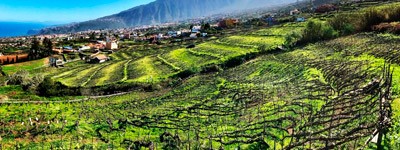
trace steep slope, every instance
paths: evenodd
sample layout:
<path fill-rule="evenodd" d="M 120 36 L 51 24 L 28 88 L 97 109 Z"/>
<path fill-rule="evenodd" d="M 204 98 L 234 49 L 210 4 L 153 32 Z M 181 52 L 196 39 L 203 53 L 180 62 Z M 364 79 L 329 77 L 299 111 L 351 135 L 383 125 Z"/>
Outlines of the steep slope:
<path fill-rule="evenodd" d="M 220 8 L 224 8 L 233 4 L 238 0 L 177 0 L 160 0 L 141 7 L 136 7 L 132 9 L 125 11 L 121 12 L 121 13 L 103 18 L 101 19 L 106 19 L 117 18 L 123 20 L 126 24 L 131 26 L 140 25 L 161 23 L 171 21 L 176 21 L 193 17 L 198 17 L 204 15 L 208 15 L 216 11 Z"/>
<path fill-rule="evenodd" d="M 257 7 L 272 6 L 278 4 L 293 2 L 295 0 L 286 0 L 282 1 L 276 0 L 157 0 L 157 1 L 144 5 L 135 7 L 131 9 L 116 14 L 89 21 L 44 29 L 40 32 L 41 34 L 54 33 L 60 33 L 82 31 L 92 29 L 108 29 L 128 27 L 134 26 L 156 24 L 193 18 L 198 17 L 207 16 L 212 14 L 238 10 L 249 9 Z"/>

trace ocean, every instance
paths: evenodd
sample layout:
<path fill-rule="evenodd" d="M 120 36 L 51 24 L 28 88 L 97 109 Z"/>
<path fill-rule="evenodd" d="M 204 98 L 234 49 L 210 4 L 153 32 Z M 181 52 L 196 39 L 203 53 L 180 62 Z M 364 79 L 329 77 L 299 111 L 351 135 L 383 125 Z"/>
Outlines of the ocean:
<path fill-rule="evenodd" d="M 9 37 L 20 36 L 24 36 L 28 35 L 28 31 L 31 30 L 36 30 L 41 29 L 47 26 L 47 25 L 40 23 L 21 22 L 0 22 L 0 38 Z"/>

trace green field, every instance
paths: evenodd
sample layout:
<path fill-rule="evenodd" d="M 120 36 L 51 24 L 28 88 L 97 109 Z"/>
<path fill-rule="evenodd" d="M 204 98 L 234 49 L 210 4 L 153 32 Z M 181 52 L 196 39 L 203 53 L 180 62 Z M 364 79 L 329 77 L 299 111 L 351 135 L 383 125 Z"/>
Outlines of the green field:
<path fill-rule="evenodd" d="M 143 58 L 138 60 L 131 63 L 129 66 L 133 70 L 129 70 L 129 77 L 127 81 L 128 82 L 140 82 L 144 83 L 153 82 L 159 82 L 159 81 L 169 77 L 170 75 L 174 73 L 174 69 L 169 66 L 164 64 L 156 57 L 145 57 Z"/>
<path fill-rule="evenodd" d="M 100 69 L 92 78 L 86 85 L 91 86 L 96 86 L 109 84 L 117 82 L 124 80 L 125 76 L 124 71 L 125 73 L 125 65 L 130 62 L 128 61 L 123 61 L 115 63 L 114 63 L 105 67 Z"/>
<path fill-rule="evenodd" d="M 24 70 L 31 71 L 35 69 L 37 69 L 46 65 L 49 65 L 45 62 L 49 59 L 48 58 L 44 58 L 42 59 L 26 62 L 20 63 L 7 65 L 3 66 L 3 71 L 8 74 L 11 74 L 17 72 L 19 70 Z"/>

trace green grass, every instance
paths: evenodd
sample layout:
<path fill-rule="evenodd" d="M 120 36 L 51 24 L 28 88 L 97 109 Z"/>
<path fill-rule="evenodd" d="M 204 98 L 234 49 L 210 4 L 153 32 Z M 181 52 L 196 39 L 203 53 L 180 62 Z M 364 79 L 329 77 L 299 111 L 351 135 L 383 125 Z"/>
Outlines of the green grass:
<path fill-rule="evenodd" d="M 167 61 L 178 67 L 182 69 L 188 69 L 196 67 L 200 67 L 213 63 L 217 63 L 218 61 L 215 57 L 207 56 L 197 56 L 192 54 L 188 51 L 185 49 L 178 49 L 170 52 L 161 56 L 163 58 Z"/>
<path fill-rule="evenodd" d="M 113 83 L 120 81 L 124 78 L 124 75 L 125 63 L 129 62 L 127 61 L 120 61 L 107 66 L 99 70 L 92 78 L 87 84 L 87 86 L 96 86 L 105 85 Z"/>
<path fill-rule="evenodd" d="M 300 33 L 301 33 L 303 29 L 302 26 L 301 28 L 302 24 L 295 24 L 296 26 L 285 25 L 281 26 L 271 27 L 273 28 L 262 29 L 254 32 L 251 34 L 262 36 L 284 36 L 289 34 L 293 32 Z"/>
<path fill-rule="evenodd" d="M 58 73 L 52 73 L 54 74 L 50 75 L 52 79 L 66 78 L 71 77 L 76 75 L 76 73 L 89 68 L 93 66 L 88 65 L 87 66 L 83 66 L 71 68 L 69 68 L 65 70 L 60 70 L 56 72 Z"/>
<path fill-rule="evenodd" d="M 52 97 L 41 97 L 34 94 L 36 93 L 32 93 L 24 91 L 21 86 L 15 85 L 9 85 L 7 86 L 0 86 L 0 103 L 2 98 L 6 98 L 2 100 L 4 100 L 17 102 L 22 100 L 27 101 L 59 101 L 75 99 L 79 99 L 86 98 L 83 96 L 72 96 Z"/>
<path fill-rule="evenodd" d="M 214 43 L 205 43 L 198 45 L 195 49 L 194 47 L 193 51 L 207 54 L 213 56 L 218 57 L 222 59 L 227 59 L 243 55 L 258 51 L 255 49 L 249 49 L 238 47 L 233 46 L 225 45 Z"/>
<path fill-rule="evenodd" d="M 169 66 L 164 64 L 162 61 L 155 57 L 145 57 L 143 58 L 133 62 L 129 65 L 135 69 L 133 70 L 129 70 L 134 72 L 134 75 L 131 74 L 129 80 L 126 81 L 128 82 L 140 82 L 144 83 L 153 82 L 158 82 L 166 78 L 170 75 L 174 73 L 174 69 Z"/>
<path fill-rule="evenodd" d="M 17 91 L 22 91 L 22 88 L 19 86 L 1 86 L 0 89 L 0 95 L 9 94 L 10 92 Z"/>
<path fill-rule="evenodd" d="M 18 71 L 19 70 L 24 70 L 31 71 L 38 68 L 45 66 L 43 65 L 47 65 L 46 62 L 47 58 L 43 58 L 43 59 L 36 60 L 25 62 L 13 64 L 5 65 L 3 67 L 3 71 L 7 74 L 12 74 Z"/>
<path fill-rule="evenodd" d="M 284 44 L 284 38 L 279 36 L 257 36 L 231 36 L 221 40 L 222 41 L 227 42 L 233 44 L 241 44 L 247 46 L 259 46 L 264 45 L 268 47 L 268 48 L 273 47 L 277 47 Z"/>
<path fill-rule="evenodd" d="M 74 72 L 72 76 L 65 78 L 63 77 L 57 80 L 59 81 L 65 85 L 73 87 L 78 87 L 87 82 L 90 77 L 98 71 L 98 69 L 101 69 L 106 64 L 102 64 L 100 65 L 95 65 L 89 68 L 82 70 L 78 72 Z"/>
<path fill-rule="evenodd" d="M 396 149 L 400 148 L 400 98 L 396 98 L 398 99 L 394 99 L 392 105 L 391 105 L 393 112 L 392 120 L 393 118 L 393 124 L 389 132 L 386 136 L 387 136 L 385 139 L 386 143 L 385 146 L 392 149 Z"/>

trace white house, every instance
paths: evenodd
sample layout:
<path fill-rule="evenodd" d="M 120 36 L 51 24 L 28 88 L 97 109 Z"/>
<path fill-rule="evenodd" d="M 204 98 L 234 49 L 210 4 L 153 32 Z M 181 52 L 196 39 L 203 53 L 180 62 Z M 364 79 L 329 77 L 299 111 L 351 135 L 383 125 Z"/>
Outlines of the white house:
<path fill-rule="evenodd" d="M 107 49 L 111 50 L 118 49 L 118 44 L 115 42 L 106 42 L 106 49 Z"/>
<path fill-rule="evenodd" d="M 192 31 L 191 29 L 192 33 L 200 33 L 201 27 L 202 26 L 193 26 Z"/>
<path fill-rule="evenodd" d="M 298 15 L 302 12 L 297 9 L 293 9 L 295 10 L 291 10 L 290 13 L 291 16 L 296 15 Z"/>
<path fill-rule="evenodd" d="M 79 48 L 79 51 L 86 50 L 88 50 L 92 48 L 89 46 L 83 46 Z"/>
<path fill-rule="evenodd" d="M 190 36 L 190 38 L 194 38 L 193 39 L 197 38 L 197 34 L 196 33 L 192 33 Z"/>

